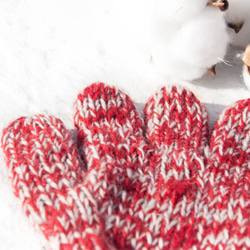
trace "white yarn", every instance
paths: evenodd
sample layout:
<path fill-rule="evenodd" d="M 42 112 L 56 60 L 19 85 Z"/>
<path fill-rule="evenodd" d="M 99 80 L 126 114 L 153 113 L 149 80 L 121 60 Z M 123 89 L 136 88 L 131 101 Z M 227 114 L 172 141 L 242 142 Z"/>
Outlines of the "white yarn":
<path fill-rule="evenodd" d="M 217 7 L 211 6 L 207 6 L 207 1 L 186 1 L 182 0 L 176 1 L 170 1 L 158 0 L 154 15 L 152 27 L 152 38 L 153 60 L 158 67 L 166 72 L 166 76 L 174 79 L 189 80 L 195 79 L 200 77 L 207 72 L 207 69 L 216 64 L 224 57 L 229 39 L 226 30 L 226 26 L 222 12 Z"/>
<path fill-rule="evenodd" d="M 241 30 L 236 34 L 233 29 L 228 28 L 228 31 L 230 35 L 230 43 L 234 45 L 240 47 L 244 49 L 249 42 L 250 44 L 250 14 L 249 16 L 250 10 L 250 1 L 248 0 L 230 0 L 229 5 L 230 3 L 229 8 L 225 15 L 226 21 L 229 23 L 235 24 L 239 23 L 244 22 L 244 24 Z"/>

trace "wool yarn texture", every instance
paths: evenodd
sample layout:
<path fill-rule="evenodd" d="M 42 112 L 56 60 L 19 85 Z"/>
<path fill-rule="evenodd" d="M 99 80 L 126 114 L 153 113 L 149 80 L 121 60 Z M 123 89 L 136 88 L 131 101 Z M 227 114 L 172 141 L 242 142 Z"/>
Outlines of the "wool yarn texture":
<path fill-rule="evenodd" d="M 23 117 L 13 122 L 8 128 L 3 131 L 2 144 L 5 152 L 15 193 L 22 201 L 23 207 L 26 214 L 31 220 L 34 225 L 38 225 L 45 236 L 49 239 L 53 239 L 52 244 L 55 249 L 113 249 L 110 245 L 105 243 L 103 232 L 102 220 L 95 211 L 97 207 L 96 201 L 89 191 L 86 187 L 91 185 L 85 177 L 86 184 L 81 185 L 86 170 L 76 147 L 68 132 L 60 120 L 54 117 L 40 115 L 32 117 Z"/>
<path fill-rule="evenodd" d="M 38 226 L 46 237 L 53 240 L 58 249 L 233 249 L 250 248 L 249 232 L 250 228 L 249 180 L 250 144 L 250 99 L 239 101 L 224 111 L 215 126 L 209 140 L 208 125 L 208 116 L 206 110 L 192 92 L 180 87 L 164 87 L 150 97 L 144 109 L 145 117 L 144 122 L 140 117 L 133 103 L 126 94 L 114 87 L 110 87 L 102 83 L 95 83 L 86 88 L 79 94 L 75 103 L 74 123 L 78 131 L 78 144 L 74 143 L 60 119 L 49 116 L 41 115 L 19 118 L 3 130 L 2 144 L 15 193 L 22 201 L 25 213 L 30 217 L 34 225 Z"/>

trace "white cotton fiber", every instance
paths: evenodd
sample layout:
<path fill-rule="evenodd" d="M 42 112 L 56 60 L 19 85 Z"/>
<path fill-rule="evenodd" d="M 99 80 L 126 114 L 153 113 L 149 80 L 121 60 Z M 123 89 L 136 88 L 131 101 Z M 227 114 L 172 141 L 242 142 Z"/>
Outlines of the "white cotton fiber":
<path fill-rule="evenodd" d="M 229 38 L 227 34 L 225 21 L 223 15 L 219 8 L 212 6 L 207 6 L 207 1 L 186 1 L 182 0 L 176 1 L 168 1 L 158 0 L 155 11 L 152 26 L 152 39 L 153 61 L 159 68 L 165 72 L 166 76 L 173 79 L 190 80 L 198 78 L 208 71 L 207 69 L 218 63 L 225 55 Z"/>
<path fill-rule="evenodd" d="M 230 35 L 230 42 L 234 45 L 240 47 L 244 49 L 247 44 L 250 43 L 250 1 L 248 0 L 230 0 L 229 4 L 230 2 L 229 8 L 225 15 L 226 21 L 230 24 L 236 25 L 242 23 L 244 23 L 241 30 L 237 33 L 232 29 L 228 27 L 228 31 Z"/>

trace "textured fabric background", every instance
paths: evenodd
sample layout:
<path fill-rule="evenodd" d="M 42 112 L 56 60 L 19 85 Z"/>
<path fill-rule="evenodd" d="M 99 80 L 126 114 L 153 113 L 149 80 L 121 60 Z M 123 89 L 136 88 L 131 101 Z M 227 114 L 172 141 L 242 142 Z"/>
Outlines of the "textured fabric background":
<path fill-rule="evenodd" d="M 136 4 L 129 0 L 126 4 L 114 6 L 112 0 L 103 1 L 99 0 L 88 1 L 72 0 L 43 0 L 20 0 L 14 1 L 2 0 L 0 6 L 0 131 L 12 121 L 18 117 L 41 113 L 55 115 L 61 119 L 73 133 L 73 104 L 79 91 L 93 82 L 100 81 L 117 86 L 131 96 L 141 110 L 149 96 L 162 86 L 173 84 L 185 86 L 192 90 L 199 99 L 207 106 L 210 116 L 210 127 L 212 127 L 222 109 L 240 99 L 249 98 L 250 94 L 242 79 L 242 69 L 243 65 L 241 61 L 242 50 L 230 47 L 226 57 L 226 62 L 217 66 L 217 76 L 207 74 L 199 80 L 191 82 L 167 81 L 163 72 L 156 67 L 151 59 L 151 50 L 148 31 L 149 23 L 148 15 L 150 8 L 150 1 L 137 0 Z M 2 151 L 0 157 L 0 249 L 9 250 L 31 249 L 36 250 L 49 249 L 47 242 L 39 232 L 34 229 L 21 210 L 21 204 L 13 195 Z"/>

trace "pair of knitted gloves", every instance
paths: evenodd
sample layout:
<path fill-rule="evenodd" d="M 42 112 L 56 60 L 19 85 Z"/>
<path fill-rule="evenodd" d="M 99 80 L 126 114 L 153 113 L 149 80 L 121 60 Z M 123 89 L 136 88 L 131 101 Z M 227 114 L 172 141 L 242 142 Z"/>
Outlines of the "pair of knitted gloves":
<path fill-rule="evenodd" d="M 41 115 L 19 118 L 3 130 L 2 145 L 10 171 L 15 193 L 22 201 L 25 212 L 40 229 L 47 238 L 53 239 L 60 250 L 97 249 L 250 249 L 250 99 L 240 101 L 223 112 L 213 130 L 209 140 L 207 112 L 193 93 L 179 87 L 164 87 L 150 98 L 146 104 L 144 121 L 140 118 L 133 103 L 128 96 L 114 87 L 107 86 L 102 83 L 94 83 L 78 95 L 75 105 L 74 123 L 78 130 L 78 145 L 75 144 L 61 120 L 51 116 Z"/>

